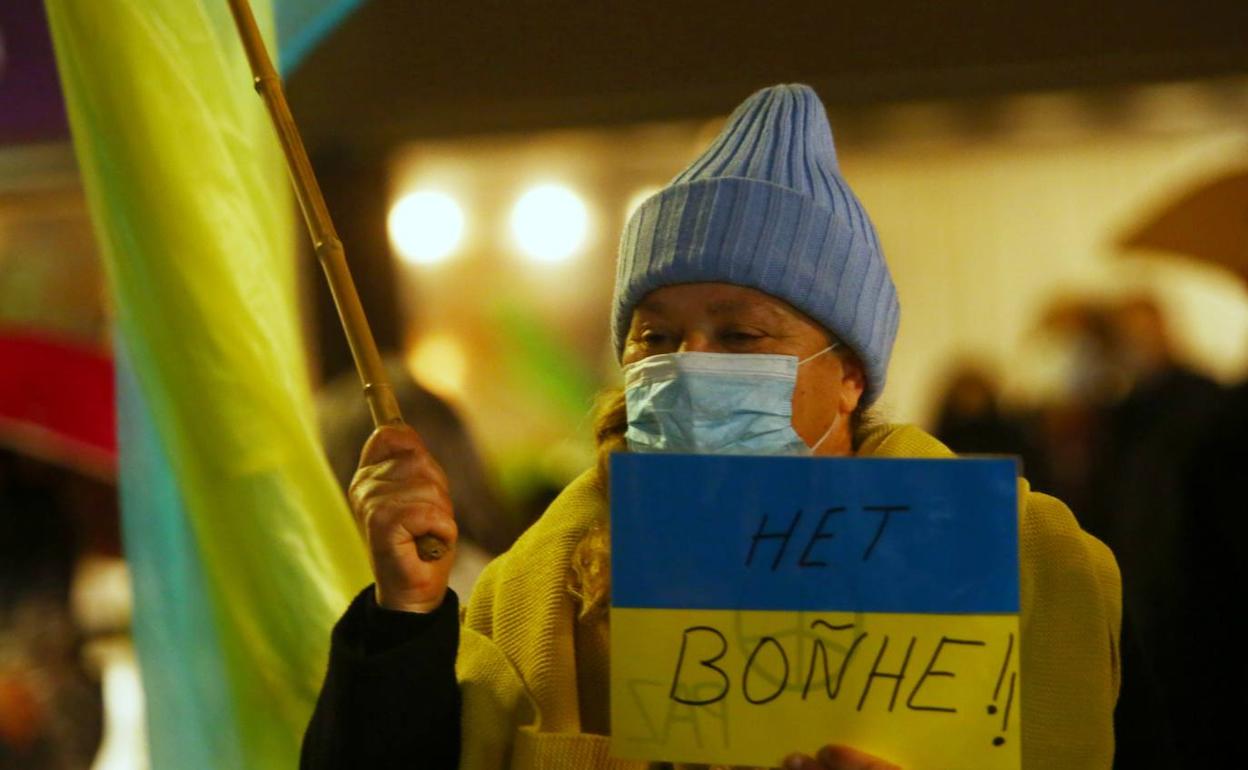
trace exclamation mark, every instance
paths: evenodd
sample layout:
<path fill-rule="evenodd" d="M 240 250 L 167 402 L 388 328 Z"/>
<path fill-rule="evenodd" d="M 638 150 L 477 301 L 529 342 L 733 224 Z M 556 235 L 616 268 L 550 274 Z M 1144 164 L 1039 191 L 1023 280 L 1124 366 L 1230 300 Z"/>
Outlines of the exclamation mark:
<path fill-rule="evenodd" d="M 987 706 L 987 713 L 994 716 L 998 710 L 996 703 L 999 698 L 1007 670 L 1011 661 L 1014 643 L 1014 635 L 1012 632 L 1008 637 L 1007 651 L 993 693 L 993 703 Z M 1015 691 L 1017 672 L 1011 672 L 1002 722 L 1002 732 L 1007 732 L 1008 723 Z M 996 736 L 992 742 L 994 746 L 1002 746 L 1005 742 L 1004 736 Z"/>

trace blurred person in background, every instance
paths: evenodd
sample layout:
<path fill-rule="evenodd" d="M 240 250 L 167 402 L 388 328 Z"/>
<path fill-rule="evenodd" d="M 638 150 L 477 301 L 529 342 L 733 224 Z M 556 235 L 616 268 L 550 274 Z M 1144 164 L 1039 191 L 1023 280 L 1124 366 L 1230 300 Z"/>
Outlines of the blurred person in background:
<path fill-rule="evenodd" d="M 1127 298 L 1111 307 L 1113 347 L 1110 354 L 1117 367 L 1120 396 L 1106 407 L 1104 435 L 1097 470 L 1109 485 L 1104 506 L 1115 519 L 1109 529 L 1121 527 L 1114 511 L 1122 511 L 1123 516 L 1150 503 L 1156 491 L 1156 471 L 1163 471 L 1190 444 L 1210 406 L 1219 398 L 1220 389 L 1215 382 L 1179 362 L 1161 308 L 1153 297 L 1142 295 Z M 1154 488 L 1143 496 L 1141 486 Z"/>
<path fill-rule="evenodd" d="M 1105 302 L 1076 295 L 1060 296 L 1047 307 L 1010 369 L 1012 401 L 1027 411 L 1037 455 L 1032 467 L 1041 472 L 1030 478 L 1034 487 L 1053 494 L 1069 504 L 1084 529 L 1103 540 L 1105 532 L 1104 515 L 1100 508 L 1100 477 L 1094 472 L 1105 428 L 1106 410 L 1122 393 L 1122 380 L 1114 353 L 1115 343 L 1110 309 Z"/>
<path fill-rule="evenodd" d="M 1035 358 L 1048 363 L 1037 368 L 1037 412 L 1044 463 L 1053 469 L 1052 491 L 1064 499 L 1081 501 L 1074 509 L 1083 527 L 1112 547 L 1122 571 L 1124 608 L 1122 642 L 1123 686 L 1115 716 L 1118 748 L 1116 768 L 1157 768 L 1215 763 L 1225 755 L 1216 736 L 1227 732 L 1211 708 L 1177 708 L 1179 703 L 1215 703 L 1220 699 L 1212 690 L 1245 679 L 1238 671 L 1213 673 L 1207 667 L 1233 653 L 1222 598 L 1232 586 L 1242 586 L 1243 554 L 1235 552 L 1243 524 L 1221 512 L 1235 509 L 1226 487 L 1247 465 L 1230 466 L 1243 434 L 1228 441 L 1234 420 L 1214 417 L 1223 400 L 1217 385 L 1181 362 L 1158 300 L 1145 294 L 1114 300 L 1063 297 L 1044 316 Z"/>
<path fill-rule="evenodd" d="M 453 545 L 457 531 L 447 477 L 414 430 L 383 426 L 365 445 L 351 489 L 351 503 L 367 539 L 376 583 L 360 593 L 334 630 L 328 673 L 305 738 L 301 764 L 305 769 L 353 767 L 607 767 L 610 547 L 607 531 L 608 457 L 617 450 L 836 456 L 953 457 L 947 448 L 915 427 L 876 424 L 866 412 L 883 387 L 901 309 L 874 228 L 840 173 L 824 108 L 808 86 L 776 86 L 749 97 L 705 154 L 632 214 L 621 242 L 612 318 L 617 355 L 624 368 L 625 390 L 605 394 L 596 423 L 599 463 L 571 484 L 514 546 L 487 568 L 462 614 L 455 592 L 447 589 L 450 560 L 420 561 L 413 539 L 431 533 Z M 1108 548 L 1079 530 L 1068 508 L 1020 483 L 1022 677 L 1024 765 L 1030 768 L 1108 768 L 1113 752 L 1111 717 L 1119 683 L 1117 646 L 1120 600 L 1117 568 Z M 829 770 L 896 770 L 890 761 L 831 745 L 814 756 L 791 755 L 784 767 Z"/>
<path fill-rule="evenodd" d="M 1248 384 L 1247 380 L 1223 392 L 1209 411 L 1185 461 L 1179 498 L 1183 503 L 1184 553 L 1172 568 L 1189 591 L 1185 596 L 1163 593 L 1170 617 L 1155 616 L 1157 634 L 1160 649 L 1147 660 L 1154 670 L 1148 674 L 1166 679 L 1158 697 L 1171 708 L 1177 756 L 1198 758 L 1206 767 L 1238 760 L 1239 749 L 1226 739 L 1241 727 L 1241 693 L 1248 689 L 1248 668 L 1239 661 L 1243 645 L 1237 613 L 1248 595 L 1248 518 L 1244 514 L 1243 488 L 1248 461 Z M 1199 704 L 1198 708 L 1173 707 L 1177 703 Z"/>
<path fill-rule="evenodd" d="M 948 383 L 940 400 L 933 435 L 958 454 L 1003 454 L 1017 456 L 1021 461 L 1020 473 L 1026 476 L 1034 488 L 1043 489 L 1048 486 L 1048 473 L 1023 421 L 1006 411 L 1002 404 L 998 382 L 983 363 L 967 361 L 955 365 L 948 377 Z"/>
<path fill-rule="evenodd" d="M 1215 413 L 1223 394 L 1212 380 L 1180 363 L 1162 309 L 1153 297 L 1137 294 L 1113 305 L 1114 356 L 1123 380 L 1122 396 L 1105 409 L 1104 427 L 1093 469 L 1099 493 L 1096 505 L 1103 514 L 1102 535 L 1118 556 L 1124 579 L 1124 670 L 1132 681 L 1124 687 L 1117 715 L 1122 767 L 1169 767 L 1179 764 L 1215 763 L 1227 755 L 1222 743 L 1230 726 L 1214 706 L 1228 689 L 1238 689 L 1248 677 L 1236 667 L 1220 667 L 1238 649 L 1225 618 L 1225 596 L 1243 586 L 1242 517 L 1226 515 L 1235 508 L 1231 501 L 1208 502 L 1210 493 L 1221 481 L 1205 478 L 1208 467 L 1241 477 L 1245 466 L 1229 467 L 1235 444 L 1222 444 L 1213 436 L 1225 430 Z M 1176 704 L 1203 704 L 1196 710 Z"/>
<path fill-rule="evenodd" d="M 1091 472 L 1095 475 L 1097 499 L 1092 502 L 1101 517 L 1098 530 L 1119 555 L 1120 561 L 1133 561 L 1132 569 L 1170 570 L 1169 560 L 1155 551 L 1159 541 L 1178 545 L 1175 535 L 1184 509 L 1181 466 L 1190 453 L 1222 391 L 1216 383 L 1179 362 L 1161 308 L 1154 298 L 1142 295 L 1127 298 L 1110 307 L 1112 345 L 1107 354 L 1116 367 L 1117 397 L 1102 407 L 1101 426 Z M 1151 551 L 1152 566 L 1135 563 L 1138 550 Z M 1140 542 L 1139 534 L 1145 534 L 1148 543 Z"/>

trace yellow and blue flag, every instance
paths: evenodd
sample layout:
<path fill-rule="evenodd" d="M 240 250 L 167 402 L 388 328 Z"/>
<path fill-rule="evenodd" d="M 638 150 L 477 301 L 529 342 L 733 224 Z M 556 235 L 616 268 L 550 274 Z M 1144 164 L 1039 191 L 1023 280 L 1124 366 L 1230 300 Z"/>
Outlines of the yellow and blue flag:
<path fill-rule="evenodd" d="M 325 665 L 330 627 L 352 593 L 368 582 L 367 564 L 348 510 L 320 450 L 297 316 L 293 240 L 295 229 L 288 179 L 264 105 L 257 95 L 225 0 L 47 0 L 46 4 L 76 151 L 115 310 L 119 395 L 120 478 L 126 550 L 135 581 L 134 631 L 147 700 L 152 766 L 182 770 L 293 767 Z M 255 0 L 255 14 L 272 42 L 273 10 L 267 0 Z"/>
<path fill-rule="evenodd" d="M 293 72 L 319 43 L 361 5 L 362 0 L 275 0 L 274 5 L 275 24 L 278 41 L 278 68 L 284 75 Z"/>

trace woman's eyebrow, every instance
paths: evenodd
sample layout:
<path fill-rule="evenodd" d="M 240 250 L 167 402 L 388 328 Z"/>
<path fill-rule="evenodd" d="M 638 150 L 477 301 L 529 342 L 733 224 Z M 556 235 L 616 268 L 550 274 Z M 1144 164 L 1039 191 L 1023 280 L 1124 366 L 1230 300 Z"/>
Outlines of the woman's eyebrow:
<path fill-rule="evenodd" d="M 653 299 L 647 299 L 637 304 L 634 310 L 660 314 L 665 314 L 667 310 L 667 305 L 661 301 Z"/>

